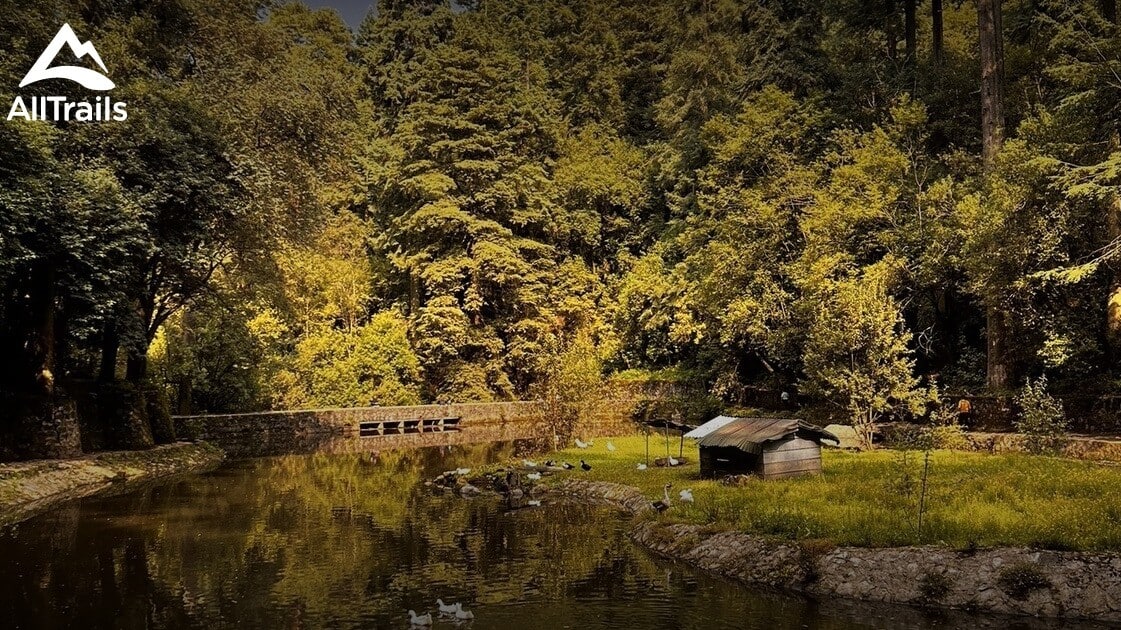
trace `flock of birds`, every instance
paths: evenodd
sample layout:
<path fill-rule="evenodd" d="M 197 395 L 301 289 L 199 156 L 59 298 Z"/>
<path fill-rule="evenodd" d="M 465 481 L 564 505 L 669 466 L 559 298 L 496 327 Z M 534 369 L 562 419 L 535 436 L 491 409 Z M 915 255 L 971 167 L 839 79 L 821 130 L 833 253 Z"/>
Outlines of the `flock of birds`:
<path fill-rule="evenodd" d="M 463 608 L 461 603 L 445 604 L 441 599 L 437 599 L 436 602 L 440 617 L 454 618 L 458 622 L 470 621 L 474 619 L 474 613 Z M 411 609 L 408 612 L 410 625 L 416 627 L 425 627 L 433 625 L 434 620 L 432 615 L 429 611 L 422 615 L 417 615 L 415 611 Z"/>
<path fill-rule="evenodd" d="M 546 460 L 542 463 L 524 458 L 521 463 L 526 468 L 534 470 L 524 476 L 527 480 L 536 481 L 542 479 L 541 468 L 551 471 L 569 471 L 577 467 L 565 461 Z M 436 602 L 439 616 L 460 623 L 474 620 L 474 613 L 464 609 L 460 603 L 446 604 L 440 598 Z M 429 612 L 419 616 L 411 608 L 408 612 L 410 626 L 422 628 L 433 626 L 434 616 Z M 669 493 L 674 484 L 666 483 L 663 487 L 663 495 L 661 499 L 652 503 L 652 507 L 660 513 L 667 510 L 673 505 Z M 691 489 L 687 488 L 679 491 L 677 501 L 684 503 L 694 503 L 694 498 Z M 457 468 L 444 474 L 448 476 L 464 477 L 471 472 L 471 468 Z M 468 483 L 460 487 L 461 493 L 465 495 L 477 494 L 482 491 Z M 586 449 L 594 445 L 594 441 L 585 442 L 576 438 L 575 443 L 579 449 Z M 592 470 L 591 465 L 581 458 L 579 468 L 585 472 Z M 610 452 L 615 452 L 618 448 L 609 440 L 605 448 Z M 672 457 L 668 457 L 668 466 L 676 466 L 682 463 Z M 540 500 L 529 500 L 526 505 L 536 507 L 542 505 Z M 648 469 L 647 463 L 639 462 L 636 470 L 644 471 Z"/>
<path fill-rule="evenodd" d="M 670 508 L 671 502 L 669 491 L 672 486 L 670 482 L 663 487 L 663 498 L 652 503 L 652 507 L 657 511 L 662 512 Z M 678 501 L 685 503 L 694 503 L 694 498 L 691 489 L 687 488 L 680 491 L 678 495 Z M 575 442 L 577 448 L 584 449 L 594 445 L 593 441 L 584 442 L 577 438 Z M 681 462 L 670 455 L 666 461 L 670 467 L 680 466 Z M 636 470 L 643 471 L 648 470 L 648 466 L 644 461 L 636 464 Z M 608 452 L 615 452 L 618 448 L 609 440 L 606 445 Z M 591 467 L 581 460 L 581 468 L 585 471 L 590 471 Z M 565 467 L 572 469 L 571 465 L 566 462 Z M 535 464 L 526 460 L 527 464 Z"/>

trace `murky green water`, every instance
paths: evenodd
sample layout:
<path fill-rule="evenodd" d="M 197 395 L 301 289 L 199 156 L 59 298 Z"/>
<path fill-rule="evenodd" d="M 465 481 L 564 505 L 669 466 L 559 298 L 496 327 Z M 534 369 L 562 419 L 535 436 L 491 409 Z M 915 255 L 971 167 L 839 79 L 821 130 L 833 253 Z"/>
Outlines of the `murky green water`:
<path fill-rule="evenodd" d="M 974 626 L 1009 627 L 1008 621 L 938 616 L 903 608 L 874 609 L 861 603 L 815 602 L 793 596 L 754 592 L 656 560 L 628 542 L 624 517 L 610 510 L 562 504 L 509 512 L 498 500 L 435 495 L 422 481 L 441 471 L 511 457 L 512 444 L 384 452 L 379 455 L 311 455 L 235 461 L 218 471 L 119 496 L 83 500 L 0 532 L 0 628 L 407 628 L 406 610 L 433 611 L 436 598 L 463 603 L 477 615 L 470 629 L 550 629 L 903 628 Z M 436 627 L 455 627 L 454 622 L 437 620 Z"/>

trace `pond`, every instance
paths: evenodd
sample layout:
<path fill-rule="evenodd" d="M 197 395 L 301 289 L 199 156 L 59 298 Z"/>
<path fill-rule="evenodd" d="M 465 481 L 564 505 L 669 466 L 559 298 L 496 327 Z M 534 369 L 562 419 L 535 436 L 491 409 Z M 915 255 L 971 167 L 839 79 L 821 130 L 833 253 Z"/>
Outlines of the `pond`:
<path fill-rule="evenodd" d="M 469 628 L 596 629 L 622 628 L 691 629 L 746 628 L 925 628 L 958 626 L 963 619 L 903 608 L 877 609 L 861 603 L 818 602 L 795 596 L 752 591 L 654 558 L 628 541 L 626 517 L 612 510 L 564 503 L 510 512 L 500 500 L 441 495 L 422 483 L 441 471 L 510 459 L 517 446 L 506 443 L 349 454 L 321 454 L 236 460 L 218 470 L 119 495 L 78 501 L 0 532 L 0 626 L 19 628 L 408 628 L 407 610 L 434 611 L 436 599 L 462 603 L 476 615 Z M 1041 627 L 1042 622 L 997 620 L 969 617 L 969 625 Z M 438 618 L 435 627 L 457 627 Z"/>

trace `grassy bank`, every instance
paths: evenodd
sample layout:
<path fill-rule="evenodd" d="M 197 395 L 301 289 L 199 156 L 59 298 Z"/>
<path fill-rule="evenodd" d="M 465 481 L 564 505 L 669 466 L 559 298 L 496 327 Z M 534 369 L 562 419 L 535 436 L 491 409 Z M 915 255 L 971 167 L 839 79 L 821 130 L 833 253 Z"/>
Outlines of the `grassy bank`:
<path fill-rule="evenodd" d="M 597 439 L 591 448 L 563 450 L 558 457 L 575 463 L 582 458 L 592 466 L 591 472 L 573 471 L 565 475 L 634 485 L 653 499 L 660 496 L 663 483 L 673 482 L 672 499 L 681 488 L 693 488 L 695 504 L 677 503 L 659 519 L 729 527 L 748 532 L 804 540 L 819 539 L 840 545 L 881 546 L 940 544 L 961 548 L 997 546 L 1028 546 L 1054 549 L 1121 550 L 1121 468 L 1087 462 L 1016 454 L 993 455 L 939 451 L 932 455 L 922 533 L 917 528 L 922 453 L 910 453 L 905 464 L 901 452 L 848 453 L 826 450 L 823 454 L 823 476 L 781 481 L 752 480 L 740 487 L 726 487 L 714 481 L 700 480 L 697 449 L 687 439 L 684 454 L 690 464 L 678 468 L 638 471 L 635 465 L 646 457 L 643 437 L 612 438 L 617 450 L 609 453 L 606 439 Z M 651 458 L 666 455 L 661 438 L 651 437 Z M 671 441 L 672 451 L 677 454 L 677 440 Z"/>

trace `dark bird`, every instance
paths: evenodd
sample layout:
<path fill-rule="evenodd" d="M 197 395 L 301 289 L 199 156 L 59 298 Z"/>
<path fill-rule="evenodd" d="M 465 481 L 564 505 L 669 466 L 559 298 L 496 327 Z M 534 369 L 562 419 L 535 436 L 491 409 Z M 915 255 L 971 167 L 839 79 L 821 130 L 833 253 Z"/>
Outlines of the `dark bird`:
<path fill-rule="evenodd" d="M 562 467 L 566 470 L 571 470 L 575 468 L 573 465 L 567 462 L 562 462 Z"/>
<path fill-rule="evenodd" d="M 583 460 L 581 460 L 581 469 L 585 472 L 589 471 L 593 468 Z"/>
<path fill-rule="evenodd" d="M 659 512 L 663 512 L 670 508 L 670 500 L 668 490 L 672 487 L 672 483 L 666 483 L 664 487 L 663 498 L 662 500 L 652 503 L 652 507 Z"/>

